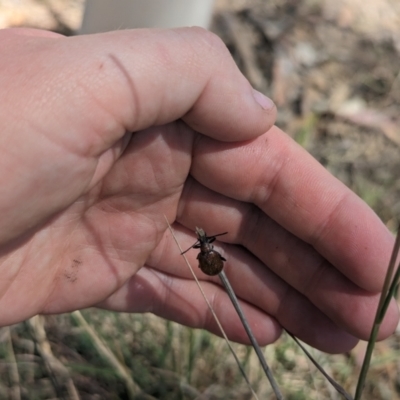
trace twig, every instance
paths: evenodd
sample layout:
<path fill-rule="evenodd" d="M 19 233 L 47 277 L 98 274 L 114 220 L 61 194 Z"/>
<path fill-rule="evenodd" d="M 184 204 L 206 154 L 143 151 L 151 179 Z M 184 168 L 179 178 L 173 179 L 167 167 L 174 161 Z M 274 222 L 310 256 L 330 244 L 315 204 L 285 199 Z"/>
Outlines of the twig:
<path fill-rule="evenodd" d="M 10 328 L 6 327 L 7 336 L 8 356 L 10 363 L 9 362 L 10 368 L 10 380 L 12 385 L 10 398 L 13 400 L 20 400 L 21 398 L 20 378 L 17 364 L 13 346 Z"/>
<path fill-rule="evenodd" d="M 50 376 L 52 378 L 55 389 L 59 397 L 66 398 L 61 391 L 61 386 L 65 386 L 67 390 L 69 399 L 74 400 L 79 400 L 79 394 L 71 378 L 68 370 L 65 366 L 59 359 L 55 357 L 51 349 L 50 343 L 49 343 L 44 326 L 44 317 L 39 315 L 29 318 L 28 323 L 32 331 L 39 352 L 42 358 Z"/>
<path fill-rule="evenodd" d="M 262 367 L 267 377 L 278 400 L 282 400 L 283 396 L 274 378 L 271 370 L 268 365 L 262 352 L 254 335 L 242 310 L 232 287 L 224 271 L 219 272 L 219 276 L 232 302 L 234 307 L 238 314 L 249 338 L 258 357 Z"/>
<path fill-rule="evenodd" d="M 191 272 L 194 279 L 198 286 L 200 291 L 204 298 L 210 311 L 220 330 L 238 366 L 240 371 L 246 382 L 249 388 L 255 399 L 259 400 L 257 395 L 252 387 L 250 382 L 229 340 L 218 318 L 213 309 L 202 288 L 189 262 L 183 253 L 183 257 L 187 265 Z M 176 237 L 168 220 L 164 214 L 166 222 L 175 242 L 182 254 L 183 251 Z"/>

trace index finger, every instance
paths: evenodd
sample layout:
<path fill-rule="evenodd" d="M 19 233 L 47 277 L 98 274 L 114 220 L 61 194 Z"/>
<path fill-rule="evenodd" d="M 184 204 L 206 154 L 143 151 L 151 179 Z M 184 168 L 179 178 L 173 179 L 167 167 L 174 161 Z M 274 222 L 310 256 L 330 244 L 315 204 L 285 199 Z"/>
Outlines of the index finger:
<path fill-rule="evenodd" d="M 192 175 L 205 186 L 217 192 L 242 201 L 253 203 L 284 228 L 315 248 L 321 255 L 361 288 L 373 292 L 381 291 L 393 244 L 392 235 L 377 216 L 364 202 L 320 165 L 314 158 L 277 127 L 273 128 L 256 139 L 243 145 L 220 143 L 204 138 L 195 149 Z"/>

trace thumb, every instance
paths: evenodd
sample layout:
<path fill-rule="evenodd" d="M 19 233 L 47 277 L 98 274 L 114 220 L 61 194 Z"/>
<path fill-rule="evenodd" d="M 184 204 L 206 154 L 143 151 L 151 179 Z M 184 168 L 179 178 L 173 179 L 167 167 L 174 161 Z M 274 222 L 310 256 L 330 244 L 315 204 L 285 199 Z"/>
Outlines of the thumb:
<path fill-rule="evenodd" d="M 28 95 L 29 108 L 36 107 L 35 114 L 44 117 L 49 126 L 53 121 L 54 127 L 66 126 L 81 131 L 83 121 L 88 122 L 102 135 L 108 135 L 100 139 L 108 145 L 121 138 L 125 131 L 137 131 L 153 125 L 165 124 L 180 118 L 196 131 L 223 141 L 238 141 L 251 139 L 267 131 L 275 122 L 276 110 L 272 101 L 254 90 L 238 69 L 223 42 L 215 35 L 201 28 L 181 28 L 168 30 L 129 30 L 66 38 L 59 35 L 43 35 L 39 31 L 29 34 L 29 30 L 3 30 L 1 50 L 4 56 L 0 66 L 6 62 L 7 38 L 16 35 L 26 48 L 19 53 L 18 66 L 29 65 L 29 81 L 23 81 Z M 15 57 L 15 38 L 9 42 L 8 53 Z M 10 92 L 19 93 L 12 89 L 18 82 L 9 80 L 3 84 L 10 86 Z M 42 107 L 51 103 L 51 114 L 48 107 Z"/>

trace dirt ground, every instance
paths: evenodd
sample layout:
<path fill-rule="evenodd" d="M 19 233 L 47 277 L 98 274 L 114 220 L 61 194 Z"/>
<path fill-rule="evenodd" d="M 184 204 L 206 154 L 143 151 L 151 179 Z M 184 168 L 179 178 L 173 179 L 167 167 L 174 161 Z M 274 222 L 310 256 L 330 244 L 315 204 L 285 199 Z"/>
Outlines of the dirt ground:
<path fill-rule="evenodd" d="M 303 146 L 324 166 L 370 204 L 391 230 L 396 230 L 400 212 L 400 0 L 216 0 L 215 13 L 211 29 L 223 39 L 237 63 L 254 87 L 270 96 L 278 106 L 278 125 Z M 71 35 L 80 27 L 84 0 L 0 0 L 0 27 L 25 26 L 48 29 Z M 50 323 L 49 335 L 53 331 L 54 342 L 62 343 L 61 330 Z M 392 386 L 399 387 L 398 369 L 391 372 Z M 397 398 L 392 392 L 387 397 L 375 393 L 370 399 Z M 106 398 L 107 387 L 104 393 L 80 398 Z M 388 348 L 385 355 L 393 351 Z M 384 374 L 391 375 L 386 368 Z M 88 385 L 89 380 L 81 385 Z"/>

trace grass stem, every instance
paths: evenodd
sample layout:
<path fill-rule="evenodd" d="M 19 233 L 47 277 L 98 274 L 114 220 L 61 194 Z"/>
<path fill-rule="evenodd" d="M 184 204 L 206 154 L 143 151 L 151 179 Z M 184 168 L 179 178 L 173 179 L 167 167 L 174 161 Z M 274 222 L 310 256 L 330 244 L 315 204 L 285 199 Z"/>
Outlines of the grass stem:
<path fill-rule="evenodd" d="M 219 320 L 204 292 L 201 286 L 199 281 L 194 272 L 192 267 L 186 257 L 179 243 L 166 216 L 164 215 L 166 222 L 175 242 L 187 265 L 204 298 L 209 309 L 221 332 L 221 333 L 225 340 L 238 366 L 240 371 L 246 382 L 254 398 L 258 400 L 258 397 L 251 384 L 232 346 Z"/>
<path fill-rule="evenodd" d="M 278 400 L 283 400 L 283 396 L 269 366 L 268 365 L 257 341 L 254 335 L 242 310 L 232 287 L 224 271 L 219 272 L 219 276 L 231 300 L 233 305 L 239 316 L 249 338 L 258 357 L 262 367 L 265 373 Z"/>
<path fill-rule="evenodd" d="M 365 382 L 372 356 L 372 354 L 380 327 L 388 307 L 396 289 L 400 275 L 400 263 L 398 266 L 393 281 L 392 278 L 399 252 L 400 246 L 400 227 L 399 225 L 394 246 L 389 264 L 380 298 L 380 299 L 373 326 L 371 332 L 366 352 L 358 381 L 354 400 L 360 400 L 365 384 Z"/>

